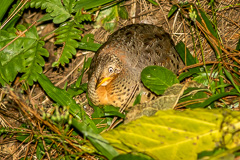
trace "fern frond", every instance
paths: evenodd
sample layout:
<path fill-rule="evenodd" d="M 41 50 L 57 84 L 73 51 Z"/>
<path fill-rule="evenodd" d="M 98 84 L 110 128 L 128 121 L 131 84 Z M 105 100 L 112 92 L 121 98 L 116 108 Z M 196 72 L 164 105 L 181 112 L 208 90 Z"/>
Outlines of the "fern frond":
<path fill-rule="evenodd" d="M 76 49 L 78 46 L 78 41 L 76 40 L 81 40 L 81 37 L 82 31 L 79 29 L 84 27 L 83 26 L 75 23 L 76 22 L 72 21 L 67 23 L 66 23 L 57 29 L 55 33 L 58 35 L 55 44 L 63 44 L 62 54 L 60 58 L 59 58 L 57 62 L 53 63 L 53 67 L 60 65 L 58 64 L 64 65 L 65 63 L 69 63 L 69 59 L 73 57 L 71 56 L 76 54 Z"/>
<path fill-rule="evenodd" d="M 0 83 L 4 86 L 4 82 L 8 83 L 13 81 L 19 72 L 24 73 L 22 79 L 27 80 L 30 85 L 33 84 L 33 80 L 36 81 L 38 76 L 37 73 L 42 73 L 42 69 L 41 66 L 43 66 L 45 62 L 42 56 L 48 57 L 48 50 L 41 48 L 44 44 L 41 40 L 40 42 L 35 25 L 31 28 L 23 35 L 11 43 L 9 43 L 17 37 L 19 33 L 20 33 L 27 29 L 24 25 L 18 25 L 16 30 L 13 28 L 7 31 L 3 30 L 0 30 L 0 49 L 7 45 L 8 46 L 0 52 Z"/>
<path fill-rule="evenodd" d="M 31 48 L 24 53 L 25 63 L 25 67 L 23 71 L 25 73 L 20 79 L 27 80 L 30 85 L 34 84 L 33 83 L 33 81 L 37 81 L 38 77 L 39 76 L 37 75 L 42 73 L 42 66 L 44 66 L 45 62 L 44 58 L 42 56 L 48 57 L 49 55 L 48 51 L 44 48 L 42 48 L 45 43 L 42 41 L 37 41 Z"/>
<path fill-rule="evenodd" d="M 84 21 L 92 21 L 92 15 L 90 14 L 84 13 L 86 14 L 82 13 L 82 10 L 79 10 L 76 14 L 74 18 L 75 21 L 79 23 L 82 23 Z"/>
<path fill-rule="evenodd" d="M 30 3 L 30 7 L 33 8 L 40 8 L 40 6 L 42 10 L 45 9 L 46 9 L 46 12 L 48 12 L 52 18 L 54 23 L 57 24 L 61 23 L 65 21 L 72 16 L 71 15 L 71 14 L 73 6 L 74 6 L 72 0 L 63 0 L 65 1 L 57 0 L 31 0 Z M 70 1 L 72 2 L 69 2 Z"/>

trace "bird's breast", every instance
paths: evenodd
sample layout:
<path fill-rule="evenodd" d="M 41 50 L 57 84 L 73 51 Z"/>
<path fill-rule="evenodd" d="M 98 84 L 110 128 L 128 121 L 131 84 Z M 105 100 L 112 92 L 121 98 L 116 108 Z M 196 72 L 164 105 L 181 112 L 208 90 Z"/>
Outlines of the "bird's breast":
<path fill-rule="evenodd" d="M 96 91 L 97 94 L 99 98 L 99 104 L 104 105 L 109 105 L 108 93 L 106 87 L 107 86 L 101 86 L 97 88 Z"/>
<path fill-rule="evenodd" d="M 112 105 L 120 107 L 116 104 L 116 99 L 117 97 L 113 95 L 111 84 L 110 84 L 106 86 L 101 86 L 96 89 L 96 94 L 98 95 L 99 99 L 99 104 L 102 105 Z"/>

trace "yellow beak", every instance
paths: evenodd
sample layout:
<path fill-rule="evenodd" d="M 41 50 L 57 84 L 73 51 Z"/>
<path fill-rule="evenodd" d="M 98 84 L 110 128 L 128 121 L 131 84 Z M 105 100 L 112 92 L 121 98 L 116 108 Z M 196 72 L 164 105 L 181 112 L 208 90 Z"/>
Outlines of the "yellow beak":
<path fill-rule="evenodd" d="M 101 86 L 105 86 L 114 78 L 110 77 L 105 77 L 107 78 L 103 78 L 97 85 L 97 88 Z"/>

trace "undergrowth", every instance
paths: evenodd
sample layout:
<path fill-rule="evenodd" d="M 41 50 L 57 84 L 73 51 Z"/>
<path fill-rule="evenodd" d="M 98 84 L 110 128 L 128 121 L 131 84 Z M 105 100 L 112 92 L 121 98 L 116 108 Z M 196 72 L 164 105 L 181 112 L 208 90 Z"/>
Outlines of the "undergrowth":
<path fill-rule="evenodd" d="M 175 82 L 170 84 L 168 79 L 161 78 L 167 85 L 162 88 L 156 88 L 160 82 L 156 79 L 166 71 L 153 72 L 153 68 L 149 67 L 143 72 L 142 80 L 149 89 L 157 94 L 161 94 L 170 86 L 176 83 L 188 84 L 193 81 L 198 83 L 201 87 L 186 87 L 183 93 L 176 97 L 175 111 L 160 111 L 154 117 L 141 118 L 127 125 L 120 124 L 125 115 L 119 112 L 119 109 L 112 106 L 97 107 L 92 105 L 94 112 L 90 119 L 83 107 L 75 102 L 74 97 L 87 91 L 87 84 L 82 82 L 83 76 L 90 66 L 91 58 L 84 60 L 84 65 L 81 70 L 81 74 L 74 84 L 62 89 L 55 86 L 43 72 L 43 68 L 49 56 L 49 51 L 44 48 L 46 37 L 54 33 L 55 40 L 54 44 L 62 50 L 57 61 L 52 63 L 52 68 L 61 68 L 69 64 L 79 50 L 97 51 L 101 44 L 94 42 L 94 34 L 85 34 L 85 25 L 100 26 L 109 31 L 114 31 L 120 19 L 128 19 L 128 13 L 123 1 L 111 0 L 46 0 L 16 1 L 2 0 L 0 15 L 1 28 L 0 33 L 0 64 L 1 106 L 7 106 L 2 103 L 4 99 L 11 99 L 12 105 L 16 105 L 25 119 L 20 127 L 1 126 L 0 133 L 4 145 L 11 138 L 19 142 L 19 146 L 24 145 L 27 147 L 18 158 L 25 159 L 111 159 L 117 160 L 122 159 L 171 159 L 216 159 L 220 157 L 227 157 L 233 159 L 239 156 L 240 145 L 239 140 L 239 113 L 234 111 L 239 109 L 240 85 L 239 78 L 240 74 L 239 70 L 240 40 L 234 49 L 224 44 L 218 30 L 217 14 L 219 10 L 215 5 L 215 1 L 210 1 L 208 11 L 204 10 L 199 3 L 182 3 L 173 4 L 168 16 L 170 18 L 177 15 L 187 26 L 191 31 L 194 49 L 191 54 L 184 42 L 180 42 L 175 46 L 185 65 L 177 78 L 175 74 L 171 77 Z M 21 90 L 21 94 L 30 94 L 29 90 L 36 84 L 40 86 L 53 102 L 51 112 L 46 113 L 44 109 L 21 98 L 18 91 Z M 31 24 L 18 24 L 24 12 L 32 8 L 44 11 L 44 16 Z M 38 23 L 55 23 L 56 29 L 41 38 L 37 29 Z M 207 42 L 214 53 L 214 60 L 206 59 L 202 44 Z M 148 2 L 158 7 L 159 1 L 148 0 Z M 239 3 L 227 6 L 225 8 L 239 7 Z M 147 84 L 150 77 L 143 74 L 151 74 L 151 83 Z M 109 132 L 105 132 L 117 126 L 121 126 Z M 6 159 L 13 155 L 2 155 Z M 188 152 L 183 148 L 188 147 Z M 187 110 L 180 113 L 179 110 Z M 190 109 L 203 108 L 195 110 Z"/>

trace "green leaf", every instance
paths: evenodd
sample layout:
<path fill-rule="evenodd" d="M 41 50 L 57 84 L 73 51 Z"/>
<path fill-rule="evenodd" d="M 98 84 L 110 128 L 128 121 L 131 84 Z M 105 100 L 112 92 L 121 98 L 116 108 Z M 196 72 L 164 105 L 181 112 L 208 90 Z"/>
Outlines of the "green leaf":
<path fill-rule="evenodd" d="M 22 15 L 20 14 L 18 14 L 12 18 L 3 28 L 3 29 L 7 30 L 9 28 L 14 28 L 18 22 L 18 21 Z"/>
<path fill-rule="evenodd" d="M 108 106 L 105 106 L 103 107 L 105 116 L 113 116 L 111 117 L 116 116 L 117 116 L 121 118 L 125 118 L 125 115 L 124 114 L 119 112 L 119 108 L 117 107 L 106 105 Z"/>
<path fill-rule="evenodd" d="M 159 5 L 158 4 L 156 1 L 152 0 L 148 0 L 149 2 L 155 5 Z"/>
<path fill-rule="evenodd" d="M 109 127 L 109 124 L 107 122 L 107 118 L 104 117 L 106 117 L 104 111 L 105 110 L 101 107 L 97 106 L 92 106 L 94 110 L 93 114 L 91 116 L 95 125 L 99 125 L 101 127 L 98 127 L 98 133 L 102 133 L 101 132 Z M 101 126 L 102 124 L 102 128 Z"/>
<path fill-rule="evenodd" d="M 74 12 L 74 9 L 73 8 L 75 7 L 76 3 L 77 0 L 62 0 L 62 4 L 65 6 L 66 10 L 70 13 Z"/>
<path fill-rule="evenodd" d="M 79 42 L 78 50 L 79 49 L 91 51 L 95 51 L 94 52 L 98 50 L 101 46 L 101 44 L 89 42 Z"/>
<path fill-rule="evenodd" d="M 219 82 L 211 80 L 210 78 L 210 82 L 208 78 L 208 77 L 213 78 L 217 78 L 218 76 L 218 72 L 216 71 L 211 71 L 210 67 L 207 71 L 209 73 L 204 72 L 200 72 L 195 74 L 193 80 L 206 86 L 210 86 L 212 92 L 214 93 L 216 90 L 216 89 L 220 87 L 220 86 Z M 221 85 L 221 87 L 226 87 L 226 84 L 222 84 L 224 85 Z"/>
<path fill-rule="evenodd" d="M 87 13 L 83 13 L 83 11 L 81 10 L 79 10 L 74 17 L 74 20 L 78 23 L 80 24 L 81 23 L 85 21 L 90 21 L 91 23 L 92 19 L 92 14 Z"/>
<path fill-rule="evenodd" d="M 175 5 L 173 5 L 170 10 L 168 14 L 168 18 L 169 18 L 177 11 L 178 7 Z"/>
<path fill-rule="evenodd" d="M 78 113 L 82 112 L 80 110 L 80 108 L 67 92 L 65 90 L 55 87 L 47 77 L 43 74 L 40 75 L 38 80 L 41 86 L 47 94 L 50 97 L 56 102 L 60 105 L 63 106 L 71 106 L 70 110 L 72 110 L 71 114 L 76 115 L 81 115 Z"/>
<path fill-rule="evenodd" d="M 118 8 L 119 10 L 118 9 L 119 16 L 123 19 L 128 19 L 128 13 L 125 7 L 126 6 L 122 6 Z"/>
<path fill-rule="evenodd" d="M 93 51 L 96 51 L 100 48 L 101 44 L 95 43 L 94 42 L 94 35 L 92 34 L 86 34 L 82 39 L 80 43 L 79 44 L 78 48 L 81 49 Z"/>
<path fill-rule="evenodd" d="M 69 93 L 70 96 L 71 94 L 71 98 L 72 97 L 82 94 L 84 92 L 86 92 L 87 88 L 87 83 L 85 83 L 83 84 L 78 87 L 72 86 L 74 87 L 70 86 L 72 87 L 68 88 L 67 92 Z"/>
<path fill-rule="evenodd" d="M 2 85 L 3 87 L 6 83 L 6 81 L 1 77 L 1 73 L 0 75 L 0 87 Z M 0 73 L 1 71 L 1 64 L 0 66 Z"/>
<path fill-rule="evenodd" d="M 100 151 L 101 154 L 105 156 L 109 159 L 111 160 L 112 159 L 118 155 L 118 152 L 112 147 L 108 141 L 103 138 L 102 137 L 101 135 L 97 134 L 89 127 L 85 124 L 80 122 L 75 119 L 73 119 L 72 123 L 75 128 L 84 134 L 98 151 Z"/>
<path fill-rule="evenodd" d="M 102 117 L 104 117 L 104 111 L 102 107 L 94 106 L 93 105 L 94 113 L 92 114 L 92 118 L 97 118 L 95 119 Z M 94 120 L 95 124 L 97 124 L 101 122 L 101 120 Z"/>
<path fill-rule="evenodd" d="M 199 76 L 200 75 L 204 76 L 205 80 L 207 78 L 206 75 L 206 73 L 203 67 L 199 67 L 199 69 L 193 70 L 190 69 L 190 71 L 184 72 L 180 74 L 178 78 L 179 80 L 180 81 L 181 81 L 188 77 L 193 76 L 195 78 Z M 212 67 L 212 65 L 206 65 L 207 70 L 210 71 L 211 71 Z M 203 83 L 201 82 L 203 81 L 199 82 L 199 83 Z"/>
<path fill-rule="evenodd" d="M 17 73 L 22 71 L 25 65 L 24 62 L 24 58 L 23 54 L 24 50 L 25 50 L 35 42 L 33 41 L 21 38 L 19 38 L 16 40 L 11 44 L 7 46 L 4 50 L 0 51 L 0 73 L 2 80 L 3 78 L 5 82 L 8 83 L 14 80 L 17 74 Z M 9 31 L 1 30 L 0 31 L 0 48 L 2 48 L 5 46 L 15 38 L 18 36 L 16 34 L 17 30 L 13 28 L 9 29 L 7 30 Z"/>
<path fill-rule="evenodd" d="M 236 50 L 240 51 L 240 38 L 237 44 Z M 235 73 L 234 72 L 234 76 L 237 77 L 234 79 L 239 79 L 239 75 Z M 237 72 L 239 72 L 239 68 L 235 67 L 232 68 Z M 237 65 L 239 64 L 235 61 L 234 60 L 233 64 Z"/>
<path fill-rule="evenodd" d="M 36 155 L 38 159 L 42 159 L 44 152 L 44 148 L 42 140 L 41 142 L 38 142 L 37 146 Z"/>
<path fill-rule="evenodd" d="M 82 38 L 81 42 L 88 42 L 93 43 L 94 41 L 94 35 L 92 34 L 87 34 Z"/>
<path fill-rule="evenodd" d="M 200 71 L 201 70 L 197 71 L 190 71 L 181 73 L 178 78 L 180 82 L 181 81 L 184 80 L 184 79 L 193 75 L 196 73 L 199 73 Z"/>
<path fill-rule="evenodd" d="M 215 78 L 217 77 L 217 72 L 209 73 L 206 74 L 205 72 L 200 72 L 198 73 L 197 73 L 193 79 L 193 80 L 206 86 L 210 86 L 208 85 L 214 86 L 215 84 L 215 82 L 213 81 L 210 83 L 207 77 L 207 74 L 212 77 Z"/>
<path fill-rule="evenodd" d="M 82 9 L 87 10 L 93 8 L 98 7 L 100 6 L 108 3 L 113 1 L 115 0 L 82 0 L 77 2 L 75 8 L 73 9 L 77 10 L 81 10 Z"/>
<path fill-rule="evenodd" d="M 112 31 L 116 28 L 117 24 L 118 20 L 119 22 L 119 12 L 118 12 L 120 5 L 115 5 L 113 6 L 108 8 L 101 11 L 98 16 L 96 20 L 96 24 L 98 28 L 99 27 L 101 26 L 105 29 L 109 31 Z"/>
<path fill-rule="evenodd" d="M 33 81 L 37 81 L 38 75 L 42 73 L 42 67 L 44 66 L 45 62 L 44 58 L 42 56 L 48 57 L 49 55 L 48 51 L 44 48 L 43 49 L 44 43 L 44 41 L 37 41 L 34 46 L 33 46 L 28 50 L 24 53 L 24 56 L 26 65 L 24 70 L 22 71 L 25 72 L 21 78 L 21 80 L 27 80 L 30 85 L 33 85 Z"/>
<path fill-rule="evenodd" d="M 174 84 L 179 83 L 179 82 L 175 74 L 171 71 L 163 67 L 157 66 L 151 66 L 144 68 L 141 74 L 141 79 L 144 85 L 148 88 L 153 92 L 157 94 L 158 95 L 163 94 L 166 89 Z"/>
<path fill-rule="evenodd" d="M 61 89 L 54 86 L 48 78 L 43 74 L 42 74 L 40 75 L 39 76 L 38 81 L 41 86 L 47 94 L 49 97 L 62 106 L 69 106 L 69 111 L 72 115 L 78 119 L 83 120 L 88 126 L 90 129 L 91 127 L 94 132 L 98 133 L 98 130 L 94 123 L 86 114 L 81 108 L 80 106 L 76 104 L 76 102 L 72 99 L 71 95 L 68 94 L 67 91 Z"/>
<path fill-rule="evenodd" d="M 239 150 L 240 147 L 236 147 L 232 149 L 220 148 L 215 148 L 214 150 L 210 151 L 206 151 L 202 152 L 198 155 L 198 159 L 205 159 L 218 160 L 222 159 L 220 160 L 235 160 L 235 155 L 233 154 L 235 150 L 236 151 Z"/>
<path fill-rule="evenodd" d="M 28 134 L 18 133 L 16 137 L 16 139 L 22 142 L 25 141 L 23 142 L 28 143 L 30 140 L 30 135 Z"/>
<path fill-rule="evenodd" d="M 212 96 L 206 100 L 202 103 L 198 104 L 197 104 L 192 108 L 201 108 L 206 107 L 217 100 L 224 97 L 229 96 L 240 96 L 240 94 L 235 92 L 223 92 L 225 93 L 220 93 Z"/>
<path fill-rule="evenodd" d="M 236 50 L 240 51 L 240 38 L 237 44 Z"/>
<path fill-rule="evenodd" d="M 33 8 L 37 8 L 41 7 L 42 11 L 44 9 L 46 9 L 46 12 L 48 12 L 52 18 L 54 23 L 58 24 L 63 22 L 67 20 L 71 15 L 67 9 L 64 7 L 68 7 L 68 4 L 70 4 L 66 2 L 70 0 L 63 1 L 61 0 L 31 0 L 30 3 L 30 7 Z"/>
<path fill-rule="evenodd" d="M 135 102 L 134 100 L 133 106 L 137 105 L 135 104 L 140 104 L 141 100 L 142 93 L 139 93 L 136 97 Z"/>
<path fill-rule="evenodd" d="M 156 159 L 172 160 L 185 159 L 197 159 L 198 153 L 208 150 L 213 150 L 216 146 L 225 145 L 225 147 L 232 148 L 240 145 L 239 136 L 240 123 L 238 118 L 240 114 L 239 112 L 235 112 L 228 110 L 217 110 L 195 109 L 193 110 L 177 111 L 173 110 L 163 111 L 158 111 L 155 116 L 147 117 L 143 117 L 126 125 L 124 125 L 101 135 L 106 139 L 116 148 L 123 153 L 128 153 L 132 151 L 144 153 Z"/>
<path fill-rule="evenodd" d="M 0 13 L 0 23 L 2 21 L 3 17 L 6 13 L 9 8 L 9 7 L 12 3 L 14 0 L 1 0 L 0 3 L 1 8 Z"/>
<path fill-rule="evenodd" d="M 69 59 L 71 59 L 73 54 L 74 56 L 76 53 L 76 49 L 78 46 L 78 40 L 80 40 L 82 31 L 79 29 L 83 27 L 82 26 L 74 23 L 74 21 L 72 21 L 64 24 L 56 30 L 57 37 L 56 37 L 57 39 L 55 43 L 56 44 L 62 44 L 63 46 L 62 52 L 61 56 L 56 63 L 52 64 L 53 67 L 55 67 L 59 65 L 60 63 L 63 67 L 65 64 L 65 63 L 69 63 Z"/>
<path fill-rule="evenodd" d="M 47 21 L 52 20 L 52 18 L 50 14 L 48 13 L 46 14 L 36 22 L 43 22 Z"/>
<path fill-rule="evenodd" d="M 17 26 L 15 25 L 19 22 L 18 21 L 22 15 L 25 8 L 26 7 L 21 8 L 21 10 L 20 7 L 21 7 L 20 3 L 21 5 L 21 0 L 16 0 L 18 1 L 15 1 L 11 7 L 10 11 L 8 13 L 8 17 L 9 19 L 11 15 L 14 14 L 16 14 L 10 19 L 9 20 L 6 24 L 5 23 L 3 29 L 7 30 L 9 28 L 13 28 Z M 4 6 L 5 5 L 1 5 L 0 3 L 0 6 Z M 17 13 L 16 10 L 18 10 L 19 11 Z M 8 1 L 11 2 L 12 2 L 12 0 Z M 26 6 L 28 4 L 27 2 Z M 2 0 L 5 1 L 7 0 Z M 20 9 L 20 10 L 19 10 L 17 9 Z M 7 20 L 6 18 L 5 20 Z M 8 9 L 9 11 L 9 8 Z"/>
<path fill-rule="evenodd" d="M 214 37 L 218 38 L 217 33 L 213 27 L 211 22 L 208 18 L 206 14 L 200 9 L 198 9 L 200 13 L 200 15 L 197 14 L 197 16 L 196 20 L 201 24 L 204 26 L 205 26 L 206 23 L 206 26 L 211 33 Z M 198 13 L 196 9 L 193 10 L 197 12 L 195 13 Z M 201 18 L 200 16 L 201 14 Z"/>
<path fill-rule="evenodd" d="M 178 43 L 175 47 L 181 58 L 185 64 L 187 66 L 192 65 L 197 63 L 197 60 L 193 57 L 188 49 L 182 41 Z M 199 67 L 195 67 L 197 68 L 193 68 L 189 69 L 189 71 L 194 72 L 199 72 L 200 68 L 199 70 Z"/>
<path fill-rule="evenodd" d="M 140 154 L 122 154 L 118 156 L 113 158 L 113 160 L 154 160 L 154 159 L 146 155 Z"/>
<path fill-rule="evenodd" d="M 27 28 L 22 25 L 18 25 L 17 30 L 13 28 L 7 31 L 1 30 L 0 33 L 0 48 L 1 48 L 9 44 L 3 51 L 0 52 L 0 69 L 1 73 L 0 74 L 2 79 L 7 83 L 12 82 L 15 78 L 18 72 L 24 73 L 21 79 L 27 80 L 30 85 L 32 85 L 34 80 L 35 82 L 38 78 L 38 74 L 42 73 L 42 67 L 46 63 L 42 56 L 48 57 L 48 53 L 46 49 L 43 48 L 44 42 L 39 40 L 39 36 L 38 36 L 36 27 L 34 26 L 28 29 L 28 30 L 25 34 L 14 41 L 13 40 L 17 37 L 17 33 L 25 31 Z M 12 41 L 13 41 L 10 45 L 9 43 Z"/>
<path fill-rule="evenodd" d="M 155 99 L 148 102 L 143 103 L 127 108 L 128 112 L 124 121 L 125 124 L 142 117 L 145 116 L 153 116 L 157 111 L 162 110 L 166 110 L 173 109 L 177 103 L 184 90 L 185 86 L 181 84 L 177 83 L 166 89 L 163 95 L 160 96 Z M 193 83 L 188 85 L 194 85 L 194 87 L 196 83 Z"/>
<path fill-rule="evenodd" d="M 232 84 L 239 93 L 240 93 L 240 89 L 239 88 L 234 81 L 234 80 L 231 74 L 223 67 L 224 73 L 225 71 L 226 76 L 231 82 Z"/>
<path fill-rule="evenodd" d="M 193 107 L 197 104 L 195 103 L 200 103 L 202 102 L 198 100 L 200 100 L 206 98 L 204 99 L 208 98 L 207 94 L 204 92 L 208 91 L 206 89 L 192 88 L 187 88 L 184 92 L 183 96 L 182 97 L 184 98 L 179 99 L 178 103 L 184 102 L 188 102 L 189 103 L 185 103 L 184 106 L 184 107 L 191 108 L 195 108 Z"/>
<path fill-rule="evenodd" d="M 77 80 L 74 87 L 79 88 L 80 86 L 80 85 L 83 86 L 84 85 L 86 86 L 80 88 L 82 89 L 86 89 L 83 91 L 87 91 L 87 84 L 82 84 L 82 85 L 80 84 L 82 83 L 82 79 L 85 71 L 90 68 L 90 63 L 91 65 L 92 58 L 88 58 L 87 62 L 86 59 L 86 57 L 85 57 L 83 66 L 81 72 L 81 74 Z"/>

